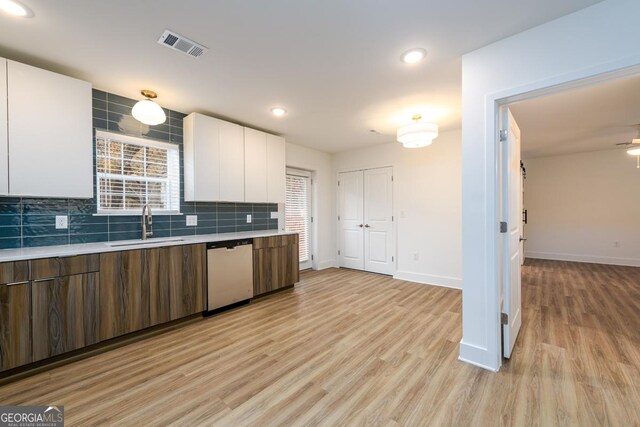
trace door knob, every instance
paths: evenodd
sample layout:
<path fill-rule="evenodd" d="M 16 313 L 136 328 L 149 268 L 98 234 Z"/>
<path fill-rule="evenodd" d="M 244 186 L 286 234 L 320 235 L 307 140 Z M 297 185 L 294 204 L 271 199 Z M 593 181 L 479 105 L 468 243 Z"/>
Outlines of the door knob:
<path fill-rule="evenodd" d="M 522 237 L 522 235 L 519 239 L 519 241 L 526 241 L 527 239 Z"/>
<path fill-rule="evenodd" d="M 371 225 L 367 224 L 366 223 L 365 228 L 370 228 L 370 226 Z"/>
<path fill-rule="evenodd" d="M 358 227 L 362 228 L 363 226 L 363 224 L 359 224 Z"/>

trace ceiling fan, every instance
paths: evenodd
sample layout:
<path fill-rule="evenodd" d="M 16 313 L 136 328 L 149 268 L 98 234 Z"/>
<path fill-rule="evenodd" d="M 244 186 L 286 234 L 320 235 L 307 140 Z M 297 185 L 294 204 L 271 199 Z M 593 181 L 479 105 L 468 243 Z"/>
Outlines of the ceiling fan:
<path fill-rule="evenodd" d="M 636 125 L 638 129 L 638 133 L 635 138 L 628 142 L 617 143 L 616 146 L 623 146 L 626 150 L 627 154 L 631 155 L 636 156 L 637 162 L 637 168 L 640 169 L 640 124 Z"/>

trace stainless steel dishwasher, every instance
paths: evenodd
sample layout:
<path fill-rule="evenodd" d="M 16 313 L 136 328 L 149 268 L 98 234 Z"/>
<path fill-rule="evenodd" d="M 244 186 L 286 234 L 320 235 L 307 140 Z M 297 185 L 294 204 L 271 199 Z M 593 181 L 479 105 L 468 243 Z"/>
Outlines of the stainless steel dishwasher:
<path fill-rule="evenodd" d="M 212 311 L 227 306 L 246 301 L 253 297 L 253 262 L 252 239 L 242 239 L 230 241 L 211 243 L 207 244 L 208 284 L 208 303 L 207 310 Z"/>

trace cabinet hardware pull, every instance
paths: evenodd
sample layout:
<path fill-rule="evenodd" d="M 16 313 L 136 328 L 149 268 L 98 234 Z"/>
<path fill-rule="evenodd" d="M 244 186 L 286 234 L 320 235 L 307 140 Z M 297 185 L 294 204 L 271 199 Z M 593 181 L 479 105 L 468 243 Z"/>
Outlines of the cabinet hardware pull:
<path fill-rule="evenodd" d="M 55 279 L 57 277 L 52 277 L 48 278 L 46 278 L 36 279 L 32 281 L 35 283 L 46 281 L 50 281 Z"/>
<path fill-rule="evenodd" d="M 4 285 L 8 286 L 14 286 L 19 285 L 26 284 L 30 283 L 27 281 L 19 281 L 21 282 L 17 282 L 7 283 Z"/>

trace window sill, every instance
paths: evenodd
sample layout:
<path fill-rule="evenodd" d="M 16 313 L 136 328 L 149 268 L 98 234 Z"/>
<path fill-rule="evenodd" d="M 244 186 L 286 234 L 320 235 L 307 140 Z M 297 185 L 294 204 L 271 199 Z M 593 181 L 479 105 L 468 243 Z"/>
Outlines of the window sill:
<path fill-rule="evenodd" d="M 116 211 L 118 212 L 101 212 L 92 214 L 92 216 L 141 216 L 141 211 L 126 212 L 122 212 Z M 153 216 L 180 216 L 185 214 L 173 211 L 152 211 Z"/>

